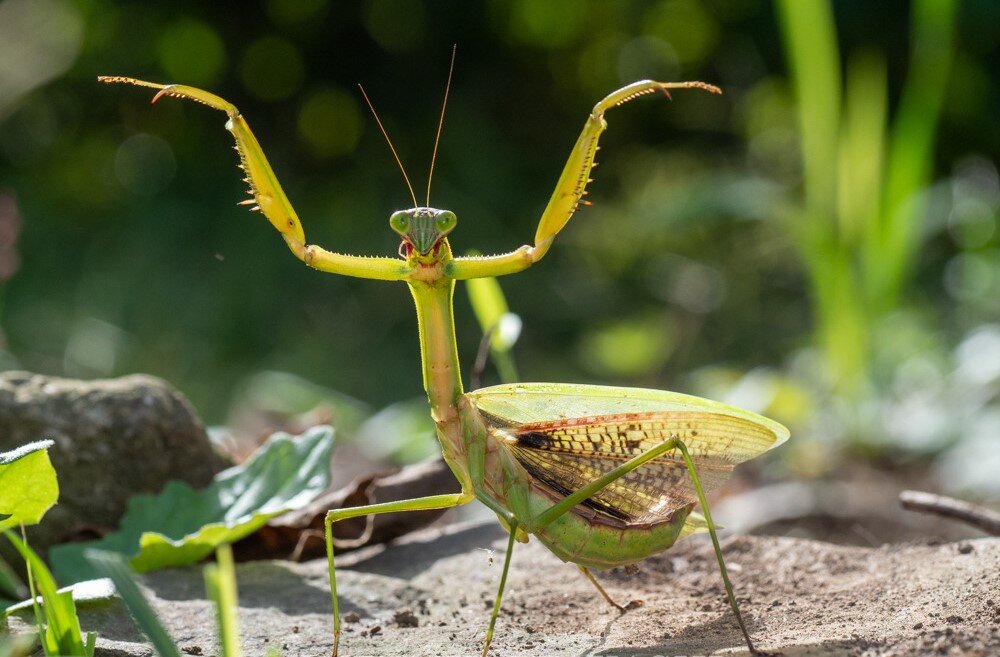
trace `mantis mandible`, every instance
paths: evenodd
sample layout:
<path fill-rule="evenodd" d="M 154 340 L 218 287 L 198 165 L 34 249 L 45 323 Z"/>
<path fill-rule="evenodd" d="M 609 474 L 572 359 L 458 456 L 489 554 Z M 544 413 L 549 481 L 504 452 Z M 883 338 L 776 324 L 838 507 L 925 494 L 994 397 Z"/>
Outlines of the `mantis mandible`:
<path fill-rule="evenodd" d="M 677 89 L 721 90 L 707 83 L 639 81 L 612 92 L 596 104 L 588 117 L 539 222 L 533 243 L 504 254 L 484 257 L 454 257 L 448 238 L 458 223 L 454 212 L 429 207 L 433 157 L 426 204 L 420 207 L 402 164 L 376 113 L 376 119 L 404 175 L 414 207 L 392 213 L 388 224 L 402 238 L 398 257 L 364 257 L 332 252 L 306 242 L 301 222 L 243 116 L 233 104 L 209 92 L 185 85 L 163 85 L 125 77 L 100 77 L 103 82 L 133 84 L 158 90 L 152 102 L 165 95 L 196 101 L 226 113 L 251 197 L 241 203 L 260 211 L 281 234 L 292 253 L 309 267 L 339 275 L 407 283 L 415 303 L 422 358 L 423 380 L 443 457 L 461 485 L 461 492 L 329 511 L 324 519 L 333 615 L 333 656 L 338 654 L 341 626 L 334 560 L 333 523 L 350 518 L 384 513 L 451 508 L 478 500 L 494 511 L 509 535 L 499 586 L 482 649 L 486 656 L 494 633 L 515 542 L 525 542 L 533 535 L 563 561 L 576 564 L 605 600 L 623 612 L 590 571 L 635 563 L 652 554 L 669 548 L 681 537 L 704 530 L 709 531 L 730 605 L 751 654 L 755 651 L 733 591 L 704 492 L 723 483 L 736 464 L 757 456 L 789 438 L 786 427 L 759 415 L 714 401 L 666 391 L 573 384 L 529 383 L 500 385 L 464 392 L 454 329 L 453 297 L 456 281 L 517 273 L 540 261 L 583 200 L 608 111 L 642 96 Z M 451 72 L 440 116 L 443 120 Z M 698 502 L 704 515 L 692 511 Z"/>

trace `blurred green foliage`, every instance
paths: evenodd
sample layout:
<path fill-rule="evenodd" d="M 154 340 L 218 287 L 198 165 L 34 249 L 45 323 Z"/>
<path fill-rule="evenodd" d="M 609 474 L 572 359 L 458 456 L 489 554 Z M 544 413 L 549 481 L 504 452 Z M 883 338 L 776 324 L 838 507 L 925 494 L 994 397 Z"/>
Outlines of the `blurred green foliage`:
<path fill-rule="evenodd" d="M 525 321 L 516 352 L 521 379 L 629 384 L 714 393 L 770 409 L 816 442 L 856 434 L 879 445 L 896 432 L 891 409 L 961 370 L 964 346 L 1000 316 L 999 122 L 1000 5 L 978 0 L 951 2 L 835 4 L 745 0 L 421 2 L 417 0 L 264 0 L 258 3 L 151 3 L 98 0 L 1 0 L 0 5 L 0 195 L 16 199 L 17 213 L 0 209 L 0 259 L 4 258 L 3 225 L 21 220 L 20 270 L 4 284 L 0 320 L 7 341 L 0 365 L 90 378 L 145 370 L 178 384 L 211 422 L 225 421 L 236 391 L 260 371 L 289 371 L 378 407 L 421 396 L 421 376 L 412 302 L 404 286 L 318 275 L 291 257 L 266 221 L 235 206 L 243 188 L 222 116 L 194 104 L 164 101 L 151 108 L 143 90 L 97 86 L 98 73 L 203 85 L 238 105 L 255 131 L 313 241 L 332 249 L 367 254 L 394 254 L 398 245 L 385 223 L 391 211 L 408 205 L 405 187 L 354 86 L 364 83 L 418 189 L 425 180 L 452 44 L 458 42 L 458 59 L 431 203 L 456 211 L 455 251 L 501 252 L 528 241 L 588 110 L 605 93 L 637 78 L 700 79 L 722 85 L 724 97 L 678 92 L 670 104 L 650 98 L 611 113 L 590 199 L 539 266 L 502 281 L 511 310 Z M 455 295 L 462 363 L 471 366 L 482 333 L 464 295 Z M 959 441 L 959 422 L 945 421 L 946 431 L 931 443 L 937 450 Z M 844 392 L 837 368 L 863 373 L 855 390 Z"/>
<path fill-rule="evenodd" d="M 299 436 L 276 433 L 244 462 L 216 474 L 210 485 L 196 490 L 183 481 L 172 480 L 157 495 L 139 494 L 132 497 L 117 530 L 96 540 L 64 543 L 49 550 L 49 559 L 63 582 L 78 582 L 97 577 L 97 570 L 85 553 L 92 549 L 107 550 L 127 555 L 131 566 L 137 573 L 198 563 L 222 545 L 233 543 L 257 531 L 272 518 L 304 507 L 315 499 L 330 484 L 330 462 L 335 440 L 330 426 L 316 426 Z"/>
<path fill-rule="evenodd" d="M 899 308 L 924 233 L 927 187 L 933 171 L 934 139 L 951 66 L 956 0 L 921 0 L 913 5 L 911 57 L 894 122 L 888 123 L 885 57 L 868 49 L 849 58 L 845 85 L 841 80 L 841 65 L 832 10 L 823 2 L 780 1 L 784 37 L 796 90 L 804 180 L 804 205 L 789 228 L 799 234 L 804 264 L 809 272 L 816 319 L 835 385 L 848 394 L 863 396 L 873 354 L 880 350 L 870 326 Z"/>

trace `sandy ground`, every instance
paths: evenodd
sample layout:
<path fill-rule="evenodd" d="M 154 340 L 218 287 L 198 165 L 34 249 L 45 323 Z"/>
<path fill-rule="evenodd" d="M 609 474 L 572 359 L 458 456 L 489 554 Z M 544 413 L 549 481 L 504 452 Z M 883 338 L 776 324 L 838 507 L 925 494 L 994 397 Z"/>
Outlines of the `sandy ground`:
<path fill-rule="evenodd" d="M 870 548 L 848 547 L 799 539 L 750 536 L 724 541 L 733 580 L 757 648 L 771 655 L 1000 655 L 1000 538 L 934 545 L 906 544 Z M 622 615 L 603 601 L 573 565 L 563 564 L 537 544 L 517 545 L 492 655 L 623 656 L 748 654 L 727 604 L 710 544 L 697 536 L 642 564 L 639 574 L 629 575 L 619 569 L 598 576 L 620 601 L 643 600 L 643 605 Z M 339 559 L 342 608 L 348 619 L 340 654 L 354 657 L 420 655 L 448 657 L 478 654 L 501 569 L 505 538 L 497 525 L 475 523 L 417 533 L 393 546 L 370 548 Z M 331 636 L 325 561 L 303 563 L 255 562 L 239 565 L 242 633 L 246 655 L 262 655 L 273 646 L 287 657 L 329 655 Z M 172 634 L 187 654 L 217 655 L 213 612 L 205 601 L 200 569 L 192 568 L 150 574 L 144 580 Z M 151 653 L 118 604 L 85 607 L 82 619 L 86 628 L 99 630 L 102 655 L 146 655 Z"/>

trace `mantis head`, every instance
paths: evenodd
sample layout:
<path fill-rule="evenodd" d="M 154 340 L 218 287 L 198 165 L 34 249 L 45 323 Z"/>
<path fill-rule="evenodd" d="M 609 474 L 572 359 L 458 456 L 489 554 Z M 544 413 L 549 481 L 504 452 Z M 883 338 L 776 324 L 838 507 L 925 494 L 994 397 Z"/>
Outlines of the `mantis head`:
<path fill-rule="evenodd" d="M 375 109 L 363 87 L 358 85 L 362 95 L 382 133 L 402 174 L 415 207 L 394 212 L 390 217 L 390 227 L 403 238 L 399 251 L 401 257 L 409 259 L 416 253 L 416 258 L 425 264 L 438 258 L 441 243 L 457 224 L 457 217 L 453 212 L 429 207 L 430 199 L 431 185 L 455 61 L 456 45 L 453 49 L 446 88 L 436 135 L 435 139 L 427 185 L 426 206 L 418 206 L 417 198 L 404 166 Z M 445 252 L 450 255 L 450 250 L 445 246 Z"/>
<path fill-rule="evenodd" d="M 426 207 L 416 207 L 411 209 L 394 212 L 390 217 L 390 227 L 403 238 L 402 253 L 404 249 L 407 256 L 413 251 L 422 256 L 426 256 L 436 249 L 440 242 L 457 226 L 457 217 L 453 212 Z"/>

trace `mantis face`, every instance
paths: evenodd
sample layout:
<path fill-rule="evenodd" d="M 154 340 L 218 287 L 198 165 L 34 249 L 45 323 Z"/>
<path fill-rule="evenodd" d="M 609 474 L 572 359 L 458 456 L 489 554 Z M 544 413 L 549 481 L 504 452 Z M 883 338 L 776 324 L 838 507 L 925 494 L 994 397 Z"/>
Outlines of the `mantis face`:
<path fill-rule="evenodd" d="M 453 212 L 425 207 L 418 207 L 410 209 L 398 211 L 392 214 L 390 218 L 390 227 L 403 238 L 400 253 L 405 257 L 409 257 L 414 250 L 420 256 L 426 256 L 436 251 L 439 244 L 457 226 L 457 217 Z"/>

